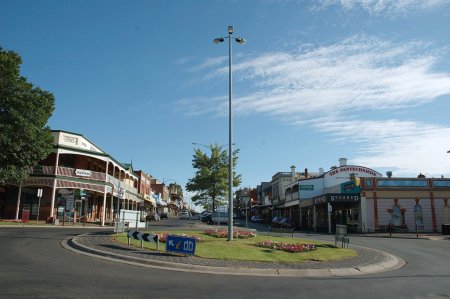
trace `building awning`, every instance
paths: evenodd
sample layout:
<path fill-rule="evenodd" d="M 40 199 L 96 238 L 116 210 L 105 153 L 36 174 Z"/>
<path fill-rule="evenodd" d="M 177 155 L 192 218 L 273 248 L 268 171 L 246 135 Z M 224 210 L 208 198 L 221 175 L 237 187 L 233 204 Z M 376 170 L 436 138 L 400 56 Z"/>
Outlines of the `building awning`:
<path fill-rule="evenodd" d="M 167 203 L 166 202 L 161 200 L 161 201 L 158 202 L 158 206 L 167 206 Z"/>
<path fill-rule="evenodd" d="M 156 200 L 154 198 L 150 197 L 146 197 L 145 200 L 146 201 L 151 203 L 151 204 L 156 206 Z"/>
<path fill-rule="evenodd" d="M 271 207 L 273 205 L 268 204 L 270 205 L 254 205 L 251 207 L 252 209 L 255 208 L 262 209 Z"/>
<path fill-rule="evenodd" d="M 278 206 L 275 207 L 277 208 L 285 208 L 293 206 L 299 205 L 299 200 L 292 200 L 294 201 L 290 201 L 285 203 Z"/>

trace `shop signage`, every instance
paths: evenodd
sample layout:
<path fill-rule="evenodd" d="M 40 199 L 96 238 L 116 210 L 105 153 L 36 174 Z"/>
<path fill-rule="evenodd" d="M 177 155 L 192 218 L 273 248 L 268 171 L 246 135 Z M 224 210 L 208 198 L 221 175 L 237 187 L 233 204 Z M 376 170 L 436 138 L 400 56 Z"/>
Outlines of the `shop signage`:
<path fill-rule="evenodd" d="M 315 197 L 314 200 L 314 205 L 317 205 L 322 204 L 327 202 L 327 200 L 325 196 L 321 196 L 319 197 Z"/>
<path fill-rule="evenodd" d="M 356 172 L 356 174 L 359 178 L 360 177 L 365 175 L 360 175 L 357 173 L 361 173 L 366 174 L 370 176 L 375 176 L 373 177 L 379 176 L 379 174 L 373 170 L 368 168 L 362 167 L 349 167 L 345 166 L 347 167 L 340 167 L 333 170 L 328 173 L 329 176 L 333 176 L 342 173 L 352 173 Z"/>
<path fill-rule="evenodd" d="M 361 190 L 360 189 L 359 186 L 354 182 L 356 181 L 350 181 L 341 184 L 341 193 L 356 193 Z"/>
<path fill-rule="evenodd" d="M 75 173 L 77 176 L 87 177 L 91 177 L 91 171 L 89 170 L 79 169 L 77 169 L 76 168 Z"/>
<path fill-rule="evenodd" d="M 314 190 L 314 185 L 300 185 L 299 188 L 301 190 Z"/>
<path fill-rule="evenodd" d="M 69 193 L 65 195 L 66 205 L 66 210 L 68 211 L 72 211 L 74 207 L 74 195 L 73 193 Z"/>
<path fill-rule="evenodd" d="M 360 194 L 356 193 L 351 194 L 349 193 L 345 194 L 341 193 L 331 193 L 326 195 L 329 203 L 350 203 L 359 202 L 360 200 Z"/>

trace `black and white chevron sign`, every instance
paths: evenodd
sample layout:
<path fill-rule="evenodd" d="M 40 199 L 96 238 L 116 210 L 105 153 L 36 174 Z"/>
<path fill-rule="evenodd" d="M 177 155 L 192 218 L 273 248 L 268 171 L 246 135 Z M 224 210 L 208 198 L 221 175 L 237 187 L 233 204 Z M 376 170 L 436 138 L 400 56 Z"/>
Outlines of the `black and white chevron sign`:
<path fill-rule="evenodd" d="M 128 237 L 131 238 L 138 240 L 156 243 L 158 243 L 159 239 L 159 236 L 154 234 L 145 233 L 141 233 L 137 231 L 129 231 L 128 233 Z"/>

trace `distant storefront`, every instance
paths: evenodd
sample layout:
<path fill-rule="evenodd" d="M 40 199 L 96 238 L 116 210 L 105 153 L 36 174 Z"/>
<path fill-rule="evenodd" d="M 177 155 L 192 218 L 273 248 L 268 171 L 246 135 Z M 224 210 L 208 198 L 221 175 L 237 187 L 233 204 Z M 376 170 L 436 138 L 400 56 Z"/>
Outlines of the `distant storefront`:
<path fill-rule="evenodd" d="M 334 231 L 335 225 L 340 224 L 347 225 L 350 231 L 361 231 L 363 225 L 362 221 L 361 194 L 361 178 L 373 178 L 382 177 L 382 175 L 373 169 L 361 166 L 347 165 L 346 159 L 340 159 L 340 166 L 323 173 L 321 176 L 302 179 L 298 181 L 300 228 L 319 231 Z"/>
<path fill-rule="evenodd" d="M 300 229 L 333 232 L 337 224 L 347 225 L 349 231 L 360 232 L 374 232 L 387 231 L 388 227 L 405 232 L 414 232 L 418 229 L 424 232 L 441 232 L 442 224 L 450 223 L 450 209 L 449 205 L 450 189 L 450 179 L 441 178 L 437 179 L 420 176 L 416 178 L 400 178 L 384 177 L 375 170 L 361 166 L 347 165 L 345 159 L 340 159 L 341 165 L 330 170 L 318 176 L 303 178 L 288 186 L 292 200 L 287 200 L 282 207 L 284 216 L 291 217 Z"/>
<path fill-rule="evenodd" d="M 442 224 L 450 223 L 450 218 L 445 216 L 450 214 L 449 200 L 450 196 L 450 179 L 440 178 L 378 178 L 376 179 L 366 179 L 362 180 L 362 195 L 365 201 L 367 217 L 366 226 L 366 231 L 384 231 L 389 226 L 400 230 L 413 232 L 417 229 L 428 232 L 441 232 L 442 228 Z"/>

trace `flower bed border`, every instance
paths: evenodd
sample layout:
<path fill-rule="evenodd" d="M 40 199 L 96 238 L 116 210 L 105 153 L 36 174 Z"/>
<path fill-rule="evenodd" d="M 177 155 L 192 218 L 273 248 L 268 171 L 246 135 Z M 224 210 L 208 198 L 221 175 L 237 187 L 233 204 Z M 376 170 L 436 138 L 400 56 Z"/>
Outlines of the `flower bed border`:
<path fill-rule="evenodd" d="M 270 241 L 272 240 L 268 241 L 264 241 L 258 242 L 254 244 L 255 246 L 265 248 L 269 248 L 275 250 L 280 250 L 292 253 L 307 252 L 316 250 L 316 246 L 312 244 L 290 243 L 280 242 Z"/>
<path fill-rule="evenodd" d="M 219 238 L 227 238 L 228 236 L 228 231 L 224 230 L 213 229 L 209 229 L 204 231 L 204 234 L 214 237 Z M 247 239 L 251 238 L 256 237 L 256 233 L 249 231 L 242 231 L 236 230 L 232 233 L 234 238 Z"/>

